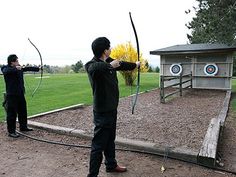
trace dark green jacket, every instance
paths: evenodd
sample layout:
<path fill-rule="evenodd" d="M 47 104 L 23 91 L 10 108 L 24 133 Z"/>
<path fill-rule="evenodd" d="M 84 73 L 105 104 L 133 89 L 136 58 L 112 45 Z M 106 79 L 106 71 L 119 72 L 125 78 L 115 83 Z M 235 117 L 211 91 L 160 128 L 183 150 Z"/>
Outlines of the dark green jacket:
<path fill-rule="evenodd" d="M 114 69 L 110 64 L 113 60 L 112 58 L 108 58 L 105 62 L 95 57 L 92 60 L 85 64 L 85 68 L 88 74 L 93 93 L 93 107 L 94 111 L 99 112 L 108 112 L 114 110 L 116 110 L 118 106 L 119 96 L 118 82 L 117 75 L 116 71 L 121 70 L 125 71 L 128 70 L 132 70 L 136 68 L 136 64 L 134 63 L 124 62 L 120 62 L 120 66 L 119 67 Z"/>

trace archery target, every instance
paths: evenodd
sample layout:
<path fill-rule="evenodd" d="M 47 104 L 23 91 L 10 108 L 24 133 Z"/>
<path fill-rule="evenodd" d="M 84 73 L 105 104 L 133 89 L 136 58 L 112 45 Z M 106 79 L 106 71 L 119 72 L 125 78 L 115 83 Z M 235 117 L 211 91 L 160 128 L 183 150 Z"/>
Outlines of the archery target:
<path fill-rule="evenodd" d="M 170 67 L 170 73 L 175 76 L 177 76 L 181 74 L 182 72 L 182 66 L 179 64 L 172 64 Z"/>
<path fill-rule="evenodd" d="M 213 63 L 214 64 L 206 64 L 204 68 L 204 73 L 209 76 L 215 76 L 217 74 L 218 70 L 218 66 L 217 65 Z"/>

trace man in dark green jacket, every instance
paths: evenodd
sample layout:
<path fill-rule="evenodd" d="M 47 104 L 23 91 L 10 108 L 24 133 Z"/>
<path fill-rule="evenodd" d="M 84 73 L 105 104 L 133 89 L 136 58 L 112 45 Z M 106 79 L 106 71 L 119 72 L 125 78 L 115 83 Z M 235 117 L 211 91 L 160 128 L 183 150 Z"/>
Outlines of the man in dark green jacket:
<path fill-rule="evenodd" d="M 116 71 L 121 70 L 132 70 L 140 66 L 140 62 L 132 63 L 115 60 L 109 57 L 111 52 L 110 42 L 107 38 L 103 37 L 99 37 L 92 42 L 92 48 L 94 55 L 93 59 L 87 63 L 86 62 L 85 68 L 88 74 L 92 89 L 93 93 L 93 111 L 95 128 L 94 129 L 94 136 L 92 142 L 92 146 L 90 158 L 90 164 L 88 177 L 97 177 L 102 161 L 103 157 L 102 153 L 104 152 L 106 169 L 107 172 L 123 172 L 127 171 L 126 167 L 118 166 L 115 157 L 115 142 L 116 132 L 117 110 L 119 99 L 119 94 L 117 74 Z"/>

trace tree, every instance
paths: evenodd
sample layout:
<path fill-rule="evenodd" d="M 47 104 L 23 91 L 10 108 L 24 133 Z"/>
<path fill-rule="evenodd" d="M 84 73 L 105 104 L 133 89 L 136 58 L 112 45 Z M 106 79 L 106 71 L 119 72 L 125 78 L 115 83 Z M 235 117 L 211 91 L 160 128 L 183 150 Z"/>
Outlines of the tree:
<path fill-rule="evenodd" d="M 196 13 L 196 17 L 192 18 L 194 19 L 186 25 L 191 31 L 191 34 L 187 34 L 188 40 L 189 38 L 190 43 L 223 43 L 231 45 L 236 43 L 236 1 L 234 0 L 196 0 L 199 2 L 198 7 L 193 7 Z M 186 11 L 187 15 L 190 11 Z"/>
<path fill-rule="evenodd" d="M 127 43 L 118 45 L 112 50 L 111 57 L 117 59 L 121 61 L 133 62 L 133 63 L 137 61 L 137 53 L 136 49 L 132 46 L 131 42 L 127 42 Z M 131 86 L 133 85 L 135 78 L 136 80 L 137 74 L 137 69 L 136 69 L 132 71 L 120 71 L 121 74 L 125 80 L 126 85 Z M 142 56 L 142 54 L 140 54 L 140 60 L 141 64 L 140 69 L 141 72 L 147 72 L 148 70 L 148 64 L 147 60 L 145 60 Z"/>
<path fill-rule="evenodd" d="M 53 70 L 52 70 L 50 65 L 45 65 L 43 66 L 43 70 L 45 73 L 49 73 L 52 74 L 53 72 Z"/>
<path fill-rule="evenodd" d="M 61 68 L 61 73 L 66 73 L 66 74 L 70 73 L 71 69 L 72 70 L 71 67 L 72 66 L 67 65 L 62 67 Z M 72 71 L 72 72 L 73 72 L 74 71 Z"/>
<path fill-rule="evenodd" d="M 153 72 L 153 69 L 151 65 L 150 67 L 149 65 L 147 73 L 148 72 Z"/>
<path fill-rule="evenodd" d="M 78 73 L 81 68 L 83 68 L 83 64 L 81 60 L 79 61 L 74 65 L 71 66 L 71 69 L 76 73 Z"/>
<path fill-rule="evenodd" d="M 158 66 L 155 68 L 155 72 L 158 73 L 160 72 L 160 68 Z"/>

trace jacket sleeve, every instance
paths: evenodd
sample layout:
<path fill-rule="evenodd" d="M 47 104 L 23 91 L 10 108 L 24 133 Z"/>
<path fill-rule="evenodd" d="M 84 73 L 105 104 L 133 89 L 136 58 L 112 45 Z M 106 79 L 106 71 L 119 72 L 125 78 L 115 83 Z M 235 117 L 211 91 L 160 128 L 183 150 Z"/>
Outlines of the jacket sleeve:
<path fill-rule="evenodd" d="M 23 70 L 23 72 L 32 71 L 38 72 L 39 71 L 39 67 L 25 67 L 21 70 Z"/>
<path fill-rule="evenodd" d="M 136 67 L 136 63 L 121 61 L 120 62 L 120 66 L 116 68 L 115 69 L 115 70 L 120 71 L 127 71 L 134 70 Z M 111 62 L 114 60 L 115 59 L 113 59 L 109 57 L 106 61 L 110 63 Z"/>
<path fill-rule="evenodd" d="M 108 70 L 109 70 L 113 69 L 111 65 L 109 63 L 101 62 L 88 62 L 85 66 L 86 71 L 90 74 L 92 75 L 102 73 Z"/>
<path fill-rule="evenodd" d="M 121 61 L 120 64 L 120 66 L 115 69 L 118 71 L 127 71 L 134 70 L 136 67 L 136 63 L 127 62 Z"/>
<path fill-rule="evenodd" d="M 11 67 L 3 66 L 1 69 L 3 74 L 5 75 L 8 74 L 12 74 L 17 73 L 17 69 L 15 67 Z"/>

